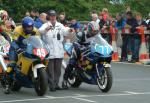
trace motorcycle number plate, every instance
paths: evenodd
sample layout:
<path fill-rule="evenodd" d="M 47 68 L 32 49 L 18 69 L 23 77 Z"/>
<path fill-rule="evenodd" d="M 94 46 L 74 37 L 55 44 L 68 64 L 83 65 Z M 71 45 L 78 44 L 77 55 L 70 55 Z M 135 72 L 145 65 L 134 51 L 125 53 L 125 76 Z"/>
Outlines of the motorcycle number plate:
<path fill-rule="evenodd" d="M 49 53 L 45 50 L 47 49 L 40 48 L 37 48 L 33 49 L 34 56 L 35 55 L 36 55 L 40 57 L 41 58 L 45 58 L 45 56 Z"/>

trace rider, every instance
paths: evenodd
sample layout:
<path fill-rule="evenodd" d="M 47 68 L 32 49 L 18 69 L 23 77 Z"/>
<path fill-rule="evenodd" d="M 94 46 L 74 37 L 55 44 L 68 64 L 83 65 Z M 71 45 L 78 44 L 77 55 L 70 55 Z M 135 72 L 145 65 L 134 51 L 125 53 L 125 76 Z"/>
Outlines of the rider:
<path fill-rule="evenodd" d="M 18 56 L 17 54 L 25 48 L 26 46 L 23 42 L 24 39 L 28 38 L 33 35 L 39 35 L 38 31 L 34 26 L 34 20 L 30 17 L 24 17 L 22 20 L 22 25 L 16 27 L 14 31 L 13 37 L 13 41 L 11 42 L 11 46 L 9 52 L 9 56 L 10 64 L 9 62 L 8 67 L 6 73 L 8 74 L 12 72 L 13 70 L 13 68 L 15 68 L 17 60 L 18 60 L 17 57 L 18 59 L 17 55 Z M 6 89 L 8 89 L 7 87 Z"/>
<path fill-rule="evenodd" d="M 74 55 L 72 55 L 66 68 L 65 71 L 63 78 L 62 87 L 64 89 L 68 89 L 67 81 L 69 76 L 70 76 L 71 72 L 77 63 L 77 60 L 79 60 L 81 55 L 81 50 L 80 48 L 88 46 L 90 41 L 92 40 L 94 36 L 99 35 L 99 24 L 95 22 L 97 21 L 90 21 L 92 22 L 88 23 L 88 30 L 86 31 L 79 32 L 76 34 L 77 42 L 73 43 L 73 45 L 76 56 Z"/>
<path fill-rule="evenodd" d="M 23 40 L 30 37 L 30 36 L 35 35 L 39 35 L 39 34 L 38 30 L 34 27 L 34 20 L 30 17 L 24 17 L 22 20 L 22 25 L 16 27 L 14 31 L 13 38 L 13 42 L 12 40 L 11 46 L 9 51 L 9 55 L 10 65 L 8 66 L 14 67 L 16 64 L 17 59 L 17 55 L 18 53 L 16 52 L 20 51 L 20 50 L 25 48 L 25 45 L 23 44 Z"/>

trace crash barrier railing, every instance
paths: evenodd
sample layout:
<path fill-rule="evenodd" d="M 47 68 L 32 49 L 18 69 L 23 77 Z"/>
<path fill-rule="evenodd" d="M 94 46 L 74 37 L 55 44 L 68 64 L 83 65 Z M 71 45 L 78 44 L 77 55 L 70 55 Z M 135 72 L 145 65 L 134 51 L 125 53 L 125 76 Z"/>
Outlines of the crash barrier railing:
<path fill-rule="evenodd" d="M 113 47 L 114 51 L 114 54 L 112 56 L 112 60 L 115 61 L 119 61 L 119 57 L 117 44 L 117 40 L 116 37 L 117 39 L 118 34 L 117 36 L 118 33 L 122 35 L 123 36 L 139 35 L 140 35 L 141 42 L 139 54 L 139 59 L 141 62 L 145 61 L 149 59 L 149 54 L 146 47 L 146 41 L 145 36 L 150 34 L 150 33 L 149 29 L 148 31 L 146 27 L 142 27 L 142 26 L 137 29 L 136 32 L 137 33 L 131 33 L 130 28 L 125 28 L 121 30 L 116 30 L 114 27 L 110 26 L 110 28 L 101 32 L 102 35 L 105 35 L 107 33 L 111 35 L 111 39 L 112 39 L 111 43 Z M 119 38 L 118 39 L 123 39 L 121 38 L 123 37 Z"/>
<path fill-rule="evenodd" d="M 118 45 L 117 44 L 118 41 L 116 40 L 121 39 L 121 40 L 123 43 L 122 38 L 124 36 L 139 35 L 140 35 L 141 42 L 139 54 L 139 58 L 140 62 L 143 62 L 148 60 L 149 58 L 149 54 L 147 50 L 146 43 L 145 35 L 146 37 L 146 35 L 150 35 L 150 30 L 146 30 L 148 29 L 146 27 L 142 27 L 142 26 L 137 29 L 136 32 L 137 33 L 131 33 L 130 28 L 128 27 L 121 30 L 117 30 L 112 26 L 111 26 L 108 28 L 100 31 L 100 32 L 102 36 L 106 36 L 106 35 L 110 36 L 111 40 L 109 43 L 112 45 L 114 52 L 114 54 L 112 56 L 112 60 L 115 61 L 119 61 Z M 65 52 L 65 58 L 68 58 L 67 54 Z M 121 34 L 123 36 L 118 37 L 119 35 L 117 34 Z M 66 38 L 69 39 L 71 38 Z M 69 41 L 71 41 L 70 39 Z"/>

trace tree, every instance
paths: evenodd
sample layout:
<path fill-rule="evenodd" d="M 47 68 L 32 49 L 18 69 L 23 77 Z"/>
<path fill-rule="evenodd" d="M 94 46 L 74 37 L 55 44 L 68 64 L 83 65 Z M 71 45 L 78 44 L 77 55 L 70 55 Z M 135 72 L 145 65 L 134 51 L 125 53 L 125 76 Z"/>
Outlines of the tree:
<path fill-rule="evenodd" d="M 68 18 L 75 18 L 79 20 L 89 20 L 89 12 L 94 9 L 98 11 L 98 12 L 102 10 L 102 8 L 106 7 L 112 15 L 114 15 L 118 12 L 122 12 L 125 11 L 125 5 L 130 5 L 132 10 L 141 12 L 143 16 L 147 16 L 148 13 L 150 9 L 150 5 L 149 0 L 121 0 L 124 1 L 124 4 L 115 4 L 117 5 L 110 4 L 110 0 L 0 0 L 0 8 L 4 9 L 8 11 L 10 16 L 13 17 L 16 22 L 20 22 L 21 20 L 24 16 L 26 11 L 29 11 L 33 9 L 37 9 L 41 12 L 45 12 L 49 10 L 50 9 L 54 9 L 59 12 L 66 12 Z"/>

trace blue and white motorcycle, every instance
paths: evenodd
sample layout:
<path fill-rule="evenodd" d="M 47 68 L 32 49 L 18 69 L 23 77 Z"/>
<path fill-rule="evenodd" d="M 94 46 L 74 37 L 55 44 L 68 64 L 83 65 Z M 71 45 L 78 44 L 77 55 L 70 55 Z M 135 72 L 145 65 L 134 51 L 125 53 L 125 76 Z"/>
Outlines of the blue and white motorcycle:
<path fill-rule="evenodd" d="M 113 78 L 111 68 L 111 64 L 110 66 L 111 61 L 111 57 L 113 53 L 113 51 L 112 46 L 107 43 L 101 36 L 100 34 L 99 34 L 95 36 L 88 47 L 87 47 L 83 50 L 81 50 L 81 59 L 77 61 L 77 65 L 76 66 L 71 73 L 70 77 L 68 78 L 68 82 L 71 86 L 72 87 L 76 88 L 80 86 L 82 82 L 83 82 L 94 85 L 98 85 L 99 89 L 103 92 L 107 92 L 111 89 L 113 81 Z M 69 56 L 74 55 L 75 52 L 74 51 L 73 44 L 71 43 L 65 43 L 64 47 L 65 49 L 65 50 Z"/>

